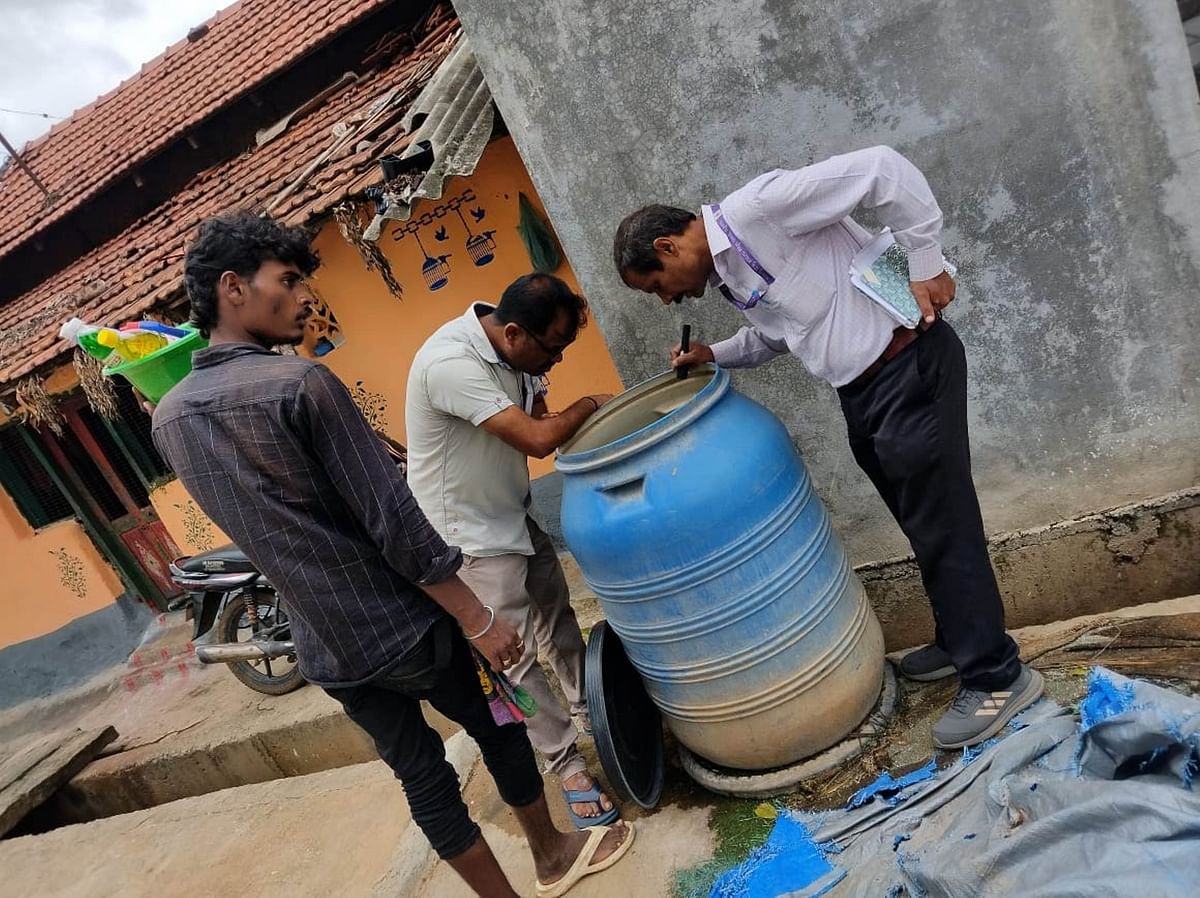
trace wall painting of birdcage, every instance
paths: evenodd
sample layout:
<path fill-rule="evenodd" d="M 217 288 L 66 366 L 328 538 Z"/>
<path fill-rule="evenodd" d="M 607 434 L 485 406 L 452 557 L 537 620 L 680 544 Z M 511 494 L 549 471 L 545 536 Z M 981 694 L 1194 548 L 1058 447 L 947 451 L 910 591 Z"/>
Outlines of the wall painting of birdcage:
<path fill-rule="evenodd" d="M 461 194 L 429 208 L 393 230 L 393 239 L 398 241 L 411 234 L 416 240 L 423 258 L 422 277 L 431 291 L 439 290 L 448 284 L 451 268 L 450 259 L 452 254 L 431 255 L 421 237 L 420 230 L 438 224 L 433 236 L 440 243 L 450 239 L 446 225 L 437 222 L 453 213 L 458 216 L 466 231 L 467 236 L 465 247 L 474 265 L 479 266 L 487 265 L 495 259 L 497 246 L 494 229 L 476 233 L 460 209 L 466 204 L 472 221 L 477 227 L 487 215 L 486 211 L 481 205 L 470 208 L 468 204 L 477 203 L 477 198 L 473 190 L 467 188 Z"/>
<path fill-rule="evenodd" d="M 422 268 L 422 276 L 426 284 L 431 291 L 436 291 L 446 286 L 449 280 L 450 266 L 449 259 L 451 254 L 446 254 L 434 257 L 429 254 L 421 241 L 419 233 L 414 229 L 413 234 L 416 239 L 424 257 Z"/>
<path fill-rule="evenodd" d="M 469 224 L 463 216 L 460 208 L 456 206 L 454 210 L 462 222 L 467 232 L 466 248 L 472 260 L 476 266 L 483 266 L 494 260 L 496 244 L 494 237 L 496 231 L 490 230 L 477 234 L 473 233 Z M 486 213 L 482 207 L 468 210 L 477 224 L 485 217 Z"/>

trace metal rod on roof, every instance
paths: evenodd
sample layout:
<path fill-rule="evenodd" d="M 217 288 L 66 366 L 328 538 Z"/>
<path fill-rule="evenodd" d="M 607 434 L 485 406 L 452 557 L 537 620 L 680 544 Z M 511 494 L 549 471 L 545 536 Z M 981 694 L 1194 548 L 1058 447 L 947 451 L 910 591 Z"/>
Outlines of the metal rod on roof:
<path fill-rule="evenodd" d="M 26 172 L 38 188 L 44 193 L 47 205 L 54 200 L 54 196 L 46 186 L 36 175 L 19 154 L 0 131 L 0 143 L 9 154 L 12 159 Z"/>

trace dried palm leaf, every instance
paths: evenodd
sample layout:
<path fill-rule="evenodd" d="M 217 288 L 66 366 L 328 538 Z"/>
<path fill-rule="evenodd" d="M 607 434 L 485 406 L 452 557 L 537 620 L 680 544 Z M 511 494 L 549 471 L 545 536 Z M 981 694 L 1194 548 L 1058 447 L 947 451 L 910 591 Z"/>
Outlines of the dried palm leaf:
<path fill-rule="evenodd" d="M 119 414 L 115 388 L 111 379 L 102 374 L 102 362 L 82 350 L 76 349 L 73 361 L 73 366 L 78 375 L 80 383 L 90 407 L 96 412 L 109 420 L 118 420 Z"/>
<path fill-rule="evenodd" d="M 343 238 L 359 253 L 369 271 L 377 271 L 385 283 L 390 293 L 398 299 L 403 299 L 403 288 L 395 278 L 389 262 L 378 245 L 364 237 L 364 229 L 359 208 L 353 201 L 346 201 L 333 208 L 333 214 Z"/>
<path fill-rule="evenodd" d="M 58 407 L 46 390 L 43 382 L 38 376 L 29 376 L 18 384 L 15 393 L 18 404 L 18 411 L 23 422 L 30 423 L 34 426 L 46 426 L 59 436 L 63 435 L 63 424 L 65 419 Z"/>

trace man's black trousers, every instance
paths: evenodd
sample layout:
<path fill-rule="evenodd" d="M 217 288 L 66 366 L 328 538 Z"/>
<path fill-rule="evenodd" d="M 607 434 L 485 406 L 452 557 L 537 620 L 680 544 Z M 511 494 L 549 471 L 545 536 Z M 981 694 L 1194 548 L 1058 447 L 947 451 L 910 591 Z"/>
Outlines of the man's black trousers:
<path fill-rule="evenodd" d="M 934 614 L 937 644 L 950 655 L 964 687 L 992 691 L 1008 687 L 1021 671 L 1017 646 L 1004 630 L 1004 611 L 988 554 L 979 505 L 971 475 L 966 402 L 967 369 L 963 344 L 950 326 L 939 319 L 865 384 L 854 383 L 838 390 L 854 457 L 876 487 L 911 544 Z"/>
<path fill-rule="evenodd" d="M 491 716 L 467 641 L 447 617 L 435 625 L 414 648 L 387 671 L 366 684 L 325 690 L 345 707 L 346 714 L 372 737 L 379 754 L 403 784 L 413 818 L 442 859 L 450 860 L 470 848 L 481 835 L 478 825 L 471 819 L 461 795 L 458 777 L 446 759 L 442 739 L 424 719 L 419 700 L 425 699 L 442 714 L 461 725 L 476 743 L 506 805 L 524 808 L 542 796 L 543 782 L 524 724 L 497 725 Z"/>

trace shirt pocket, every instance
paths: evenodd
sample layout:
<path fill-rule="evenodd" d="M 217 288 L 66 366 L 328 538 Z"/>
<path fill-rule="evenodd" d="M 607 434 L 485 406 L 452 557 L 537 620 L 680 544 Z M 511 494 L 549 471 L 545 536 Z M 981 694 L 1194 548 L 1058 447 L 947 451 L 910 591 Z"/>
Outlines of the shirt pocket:
<path fill-rule="evenodd" d="M 757 305 L 769 302 L 768 298 L 774 287 L 758 274 L 734 249 L 730 249 L 722 254 L 717 266 L 717 274 L 725 288 L 729 290 L 733 298 L 743 303 L 749 303 L 753 294 L 757 292 L 762 298 Z"/>
<path fill-rule="evenodd" d="M 773 300 L 783 312 L 788 322 L 789 339 L 802 337 L 826 319 L 832 313 L 836 292 L 836 286 L 826 266 L 812 263 L 801 254 L 792 260 L 772 287 L 774 294 Z"/>

